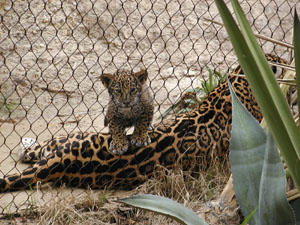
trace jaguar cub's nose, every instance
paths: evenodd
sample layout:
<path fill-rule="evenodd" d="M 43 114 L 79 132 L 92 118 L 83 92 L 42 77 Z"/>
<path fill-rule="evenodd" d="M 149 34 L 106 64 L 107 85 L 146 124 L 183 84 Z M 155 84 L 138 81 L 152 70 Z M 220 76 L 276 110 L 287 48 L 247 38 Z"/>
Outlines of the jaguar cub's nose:
<path fill-rule="evenodd" d="M 126 100 L 124 102 L 123 100 L 123 104 L 126 106 L 129 106 L 130 105 L 130 101 Z"/>

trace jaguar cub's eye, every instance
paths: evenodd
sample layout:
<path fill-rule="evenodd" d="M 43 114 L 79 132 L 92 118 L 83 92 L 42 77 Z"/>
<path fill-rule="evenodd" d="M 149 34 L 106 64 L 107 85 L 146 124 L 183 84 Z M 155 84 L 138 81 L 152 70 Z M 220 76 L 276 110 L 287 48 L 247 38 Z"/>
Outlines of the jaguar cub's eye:
<path fill-rule="evenodd" d="M 132 93 L 133 93 L 137 90 L 135 88 L 131 88 L 130 91 Z"/>
<path fill-rule="evenodd" d="M 115 89 L 115 91 L 117 94 L 121 94 L 121 89 Z"/>

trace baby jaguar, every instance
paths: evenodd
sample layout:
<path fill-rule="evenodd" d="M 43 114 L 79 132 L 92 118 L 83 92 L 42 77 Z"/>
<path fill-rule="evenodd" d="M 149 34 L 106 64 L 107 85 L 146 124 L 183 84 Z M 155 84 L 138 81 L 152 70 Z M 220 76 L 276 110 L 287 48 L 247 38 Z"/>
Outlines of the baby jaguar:
<path fill-rule="evenodd" d="M 110 98 L 108 105 L 108 109 L 105 118 L 104 125 L 109 127 L 110 132 L 112 136 L 112 140 L 110 144 L 109 149 L 112 153 L 121 155 L 128 150 L 129 144 L 125 132 L 125 128 L 134 126 L 134 130 L 133 135 L 130 136 L 130 144 L 140 147 L 149 144 L 151 140 L 148 136 L 148 130 L 152 121 L 154 108 L 153 105 L 153 99 L 150 93 L 149 88 L 146 84 L 148 74 L 147 71 L 143 70 L 137 73 L 123 70 L 118 70 L 114 75 L 102 73 L 101 79 L 102 83 L 108 90 Z"/>

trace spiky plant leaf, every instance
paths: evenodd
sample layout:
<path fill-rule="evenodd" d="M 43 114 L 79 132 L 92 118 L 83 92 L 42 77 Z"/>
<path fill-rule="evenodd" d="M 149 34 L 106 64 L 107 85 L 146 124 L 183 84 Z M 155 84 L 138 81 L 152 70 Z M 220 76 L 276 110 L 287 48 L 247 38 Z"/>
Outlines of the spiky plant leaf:
<path fill-rule="evenodd" d="M 236 53 L 239 59 L 240 64 L 249 82 L 256 99 L 263 113 L 264 117 L 277 144 L 280 149 L 298 190 L 300 190 L 300 177 L 297 175 L 300 170 L 300 165 L 298 162 L 300 154 L 300 142 L 299 133 L 288 106 L 281 91 L 267 62 L 262 51 L 259 46 L 244 15 L 237 0 L 231 0 L 238 21 L 241 29 L 240 30 L 223 0 L 216 0 L 217 6 Z"/>
<path fill-rule="evenodd" d="M 293 211 L 291 207 L 288 202 L 286 195 L 286 177 L 283 169 L 283 165 L 280 158 L 276 145 L 271 134 L 269 132 L 267 139 L 264 161 L 263 169 L 261 178 L 259 196 L 259 210 L 260 223 L 258 224 L 265 225 L 295 225 L 295 216 Z"/>
<path fill-rule="evenodd" d="M 293 38 L 294 48 L 295 62 L 296 70 L 296 74 L 299 74 L 297 75 L 296 76 L 297 86 L 298 100 L 299 103 L 300 99 L 300 23 L 299 18 L 295 7 L 294 20 L 294 40 Z"/>
<path fill-rule="evenodd" d="M 120 200 L 119 201 L 135 207 L 143 209 L 161 214 L 170 217 L 183 224 L 190 225 L 207 225 L 207 223 L 191 210 L 176 202 L 170 199 L 164 197 L 153 195 L 149 195 L 145 194 L 147 195 L 136 195 L 128 198 L 124 198 Z"/>
<path fill-rule="evenodd" d="M 232 101 L 232 126 L 230 144 L 230 161 L 235 193 L 243 215 L 246 217 L 258 207 L 259 201 L 259 190 L 265 152 L 266 136 L 265 131 L 240 102 L 232 89 L 230 82 L 228 81 L 230 89 Z M 250 219 L 250 224 L 259 224 L 259 219 L 257 211 Z"/>

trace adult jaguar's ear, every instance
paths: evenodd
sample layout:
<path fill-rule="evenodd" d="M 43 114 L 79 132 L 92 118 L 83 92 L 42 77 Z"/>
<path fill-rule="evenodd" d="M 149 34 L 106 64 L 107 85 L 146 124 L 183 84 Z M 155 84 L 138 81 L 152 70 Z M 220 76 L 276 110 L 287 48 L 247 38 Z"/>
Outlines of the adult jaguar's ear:
<path fill-rule="evenodd" d="M 135 73 L 135 75 L 141 83 L 142 84 L 144 84 L 146 82 L 148 75 L 147 70 L 142 70 L 139 72 Z"/>
<path fill-rule="evenodd" d="M 103 84 L 107 89 L 108 87 L 113 76 L 114 75 L 103 73 L 100 77 L 101 80 Z"/>

